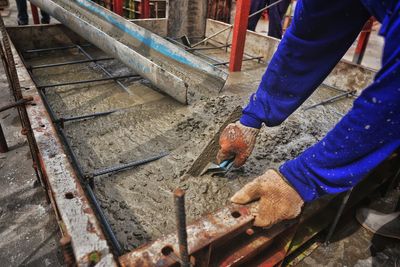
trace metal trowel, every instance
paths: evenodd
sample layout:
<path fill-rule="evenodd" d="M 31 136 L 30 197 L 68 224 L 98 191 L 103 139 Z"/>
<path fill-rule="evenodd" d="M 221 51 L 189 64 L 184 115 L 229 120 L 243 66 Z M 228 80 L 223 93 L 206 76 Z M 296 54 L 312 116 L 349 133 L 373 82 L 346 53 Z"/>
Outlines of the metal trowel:
<path fill-rule="evenodd" d="M 233 164 L 233 159 L 229 159 L 222 162 L 219 165 L 210 161 L 200 174 L 200 176 L 203 176 L 205 174 L 224 174 L 226 173 L 232 168 Z"/>

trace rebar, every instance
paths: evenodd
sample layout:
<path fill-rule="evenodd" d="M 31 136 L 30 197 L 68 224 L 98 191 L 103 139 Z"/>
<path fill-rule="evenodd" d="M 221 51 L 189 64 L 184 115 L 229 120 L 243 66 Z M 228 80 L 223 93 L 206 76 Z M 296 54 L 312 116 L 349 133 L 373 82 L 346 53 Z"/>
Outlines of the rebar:
<path fill-rule="evenodd" d="M 62 249 L 64 258 L 64 262 L 66 265 L 67 266 L 76 266 L 76 262 L 72 245 L 71 241 L 71 237 L 67 234 L 60 239 L 60 245 Z"/>
<path fill-rule="evenodd" d="M 210 39 L 211 39 L 216 36 L 227 30 L 231 29 L 233 26 L 234 25 L 230 25 L 225 28 L 211 35 L 196 43 L 191 46 L 191 48 L 193 48 L 197 46 Z M 279 0 L 275 2 L 255 12 L 251 14 L 250 14 L 248 18 L 250 18 L 254 16 L 259 13 L 263 12 L 263 11 L 268 9 L 273 6 L 274 6 L 283 1 L 284 0 Z"/>
<path fill-rule="evenodd" d="M 73 45 L 57 47 L 47 48 L 35 49 L 31 49 L 23 51 L 23 53 L 30 53 L 43 52 L 54 51 L 61 50 L 65 50 L 77 48 L 75 44 L 73 44 Z M 92 46 L 91 44 L 82 44 L 81 47 L 87 47 Z"/>
<path fill-rule="evenodd" d="M 185 192 L 179 188 L 174 191 L 174 199 L 176 218 L 177 226 L 177 230 L 179 245 L 180 258 L 181 262 L 181 266 L 186 267 L 190 267 L 190 260 L 188 250 L 187 235 L 186 224 L 185 201 Z"/>
<path fill-rule="evenodd" d="M 229 44 L 225 45 L 224 45 L 212 47 L 208 47 L 192 48 L 186 48 L 186 51 L 190 51 L 188 52 L 194 51 L 207 50 L 211 50 L 225 48 L 232 46 Z"/>
<path fill-rule="evenodd" d="M 338 222 L 343 213 L 344 210 L 347 204 L 349 199 L 352 192 L 352 189 L 351 189 L 347 191 L 343 198 L 340 206 L 337 212 L 333 222 L 330 228 L 326 238 L 325 241 L 325 245 L 328 245 L 330 242 L 330 240 L 336 228 Z"/>
<path fill-rule="evenodd" d="M 257 14 L 262 12 L 270 8 L 270 7 L 274 6 L 283 1 L 284 0 L 279 0 L 275 2 L 255 12 L 251 14 L 250 14 L 248 18 L 250 18 L 256 15 Z"/>
<path fill-rule="evenodd" d="M 254 56 L 256 57 L 244 58 L 243 57 L 242 61 L 248 61 L 256 59 L 259 61 L 264 57 L 262 56 Z M 212 65 L 216 66 L 223 65 L 227 65 L 231 62 L 227 61 L 225 62 L 221 62 L 215 63 Z"/>
<path fill-rule="evenodd" d="M 32 70 L 45 68 L 49 68 L 62 66 L 78 64 L 93 62 L 104 61 L 112 60 L 115 58 L 110 57 L 106 57 L 104 58 L 92 59 L 80 60 L 72 61 L 57 63 L 40 65 L 32 66 L 27 67 L 27 69 Z"/>
<path fill-rule="evenodd" d="M 169 155 L 169 152 L 163 152 L 158 155 L 154 156 L 153 156 L 140 160 L 133 161 L 125 164 L 122 164 L 107 168 L 95 171 L 89 176 L 94 177 L 110 173 L 114 173 L 117 172 L 142 165 L 159 159 L 168 155 Z"/>
<path fill-rule="evenodd" d="M 2 43 L 0 46 L 1 47 L 3 63 L 7 69 L 8 75 L 10 88 L 15 101 L 23 99 L 17 71 L 13 53 L 11 47 L 11 43 L 2 17 L 0 15 L 0 30 L 2 37 Z M 35 139 L 33 133 L 28 115 L 25 106 L 18 106 L 18 111 L 21 123 L 22 128 L 26 133 L 27 139 L 34 165 L 38 167 L 34 169 L 37 179 L 43 187 L 47 190 L 47 184 L 46 180 L 42 176 L 43 172 L 42 172 L 40 163 L 39 158 L 39 153 Z"/>
<path fill-rule="evenodd" d="M 123 250 L 110 225 L 95 195 L 90 185 L 86 182 L 83 170 L 79 162 L 65 133 L 61 127 L 57 124 L 55 124 L 58 133 L 65 148 L 72 165 L 76 171 L 78 178 L 83 185 L 90 201 L 91 202 L 104 231 L 110 242 L 113 249 L 118 256 L 122 255 Z M 45 94 L 40 90 L 39 91 L 40 95 L 52 121 L 55 122 L 57 118 L 49 103 Z"/>
<path fill-rule="evenodd" d="M 341 99 L 344 98 L 348 97 L 353 96 L 356 94 L 356 90 L 351 90 L 353 91 L 346 91 L 345 93 L 339 94 L 337 95 L 322 101 L 313 105 L 303 108 L 304 111 L 314 108 L 318 106 L 323 105 L 330 103 L 332 103 Z"/>
<path fill-rule="evenodd" d="M 70 117 L 56 119 L 55 123 L 63 123 L 65 122 L 78 120 L 95 117 L 104 116 L 111 114 L 117 111 L 118 110 L 110 110 L 112 111 L 101 112 L 90 114 L 83 115 Z"/>
<path fill-rule="evenodd" d="M 79 45 L 77 45 L 77 47 L 85 57 L 86 57 L 90 60 L 93 60 L 93 57 Z M 108 77 L 112 77 L 112 74 L 108 71 L 102 66 L 99 63 L 98 65 L 95 61 L 95 65 L 101 69 Z M 131 94 L 131 93 L 125 85 L 121 82 L 117 80 L 115 80 L 116 83 L 129 94 Z"/>
<path fill-rule="evenodd" d="M 38 85 L 37 86 L 38 89 L 48 88 L 64 86 L 81 84 L 98 82 L 105 81 L 120 79 L 133 78 L 142 79 L 139 75 L 135 75 L 129 74 L 131 75 L 124 75 L 111 77 L 103 78 L 91 79 L 87 80 L 75 81 L 63 83 L 56 84 Z"/>

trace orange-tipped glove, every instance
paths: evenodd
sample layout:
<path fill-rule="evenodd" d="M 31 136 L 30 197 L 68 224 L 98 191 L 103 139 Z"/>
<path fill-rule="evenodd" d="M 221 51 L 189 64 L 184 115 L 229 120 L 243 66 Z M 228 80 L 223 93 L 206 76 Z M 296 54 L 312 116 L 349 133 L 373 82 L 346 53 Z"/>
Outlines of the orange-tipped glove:
<path fill-rule="evenodd" d="M 231 201 L 238 204 L 245 204 L 251 201 L 259 200 L 258 204 L 252 212 L 255 217 L 254 225 L 261 227 L 268 227 L 281 221 L 296 218 L 300 213 L 304 202 L 300 196 L 284 179 L 279 172 L 270 169 L 263 174 L 247 184 L 232 197 Z"/>
<path fill-rule="evenodd" d="M 228 126 L 221 133 L 219 141 L 220 149 L 217 155 L 217 162 L 220 163 L 225 160 L 232 159 L 234 158 L 234 167 L 238 168 L 244 164 L 251 153 L 254 147 L 258 133 L 259 133 L 259 129 L 244 126 L 239 122 L 228 124 Z"/>

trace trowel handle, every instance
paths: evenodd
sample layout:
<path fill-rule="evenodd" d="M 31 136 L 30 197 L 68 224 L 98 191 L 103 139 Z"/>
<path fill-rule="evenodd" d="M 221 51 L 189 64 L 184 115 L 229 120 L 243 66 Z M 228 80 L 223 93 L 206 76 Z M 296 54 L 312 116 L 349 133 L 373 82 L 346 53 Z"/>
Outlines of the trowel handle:
<path fill-rule="evenodd" d="M 233 160 L 235 159 L 231 158 L 233 159 L 223 160 L 225 161 L 221 162 L 220 167 L 225 168 L 223 169 L 229 170 L 233 165 Z"/>

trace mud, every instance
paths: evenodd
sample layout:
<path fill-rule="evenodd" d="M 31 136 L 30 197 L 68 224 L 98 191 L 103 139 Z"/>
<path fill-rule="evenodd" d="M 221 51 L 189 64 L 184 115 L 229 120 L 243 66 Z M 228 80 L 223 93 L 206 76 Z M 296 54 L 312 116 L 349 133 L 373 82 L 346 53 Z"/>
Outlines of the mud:
<path fill-rule="evenodd" d="M 130 95 L 113 82 L 68 86 L 47 89 L 46 94 L 57 116 L 64 117 L 117 109 L 118 111 L 108 116 L 65 123 L 65 130 L 85 172 L 90 173 L 99 169 L 144 158 L 168 151 L 169 155 L 157 161 L 129 170 L 115 174 L 95 177 L 95 192 L 117 237 L 126 251 L 175 230 L 175 222 L 172 191 L 179 186 L 186 191 L 186 208 L 189 223 L 207 212 L 214 211 L 229 203 L 229 197 L 246 183 L 262 173 L 268 168 L 276 168 L 283 162 L 296 156 L 309 146 L 318 141 L 340 118 L 331 108 L 320 107 L 306 112 L 299 110 L 280 126 L 271 128 L 262 128 L 254 152 L 244 167 L 232 170 L 225 177 L 199 176 L 188 175 L 198 172 L 208 161 L 213 160 L 213 152 L 208 153 L 200 160 L 201 164 L 194 164 L 210 143 L 216 144 L 215 137 L 235 109 L 245 103 L 249 93 L 255 90 L 265 66 L 252 62 L 247 62 L 242 75 L 237 76 L 233 75 L 224 93 L 216 97 L 203 97 L 192 105 L 187 106 L 180 104 L 169 97 L 153 90 L 145 80 L 136 82 L 124 80 L 130 91 Z M 56 83 L 75 80 L 104 77 L 99 68 L 92 64 L 82 64 L 33 71 L 37 84 Z M 28 59 L 28 65 L 57 62 L 83 58 L 77 51 L 72 50 L 67 53 Z M 129 73 L 129 70 L 116 61 L 100 63 L 115 75 Z M 329 93 L 314 96 L 306 105 L 329 97 Z M 99 51 L 92 48 L 87 50 L 95 57 L 105 56 Z M 348 108 L 349 101 L 341 107 Z"/>

